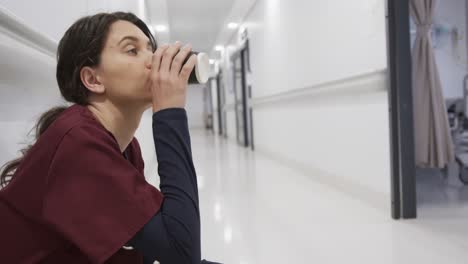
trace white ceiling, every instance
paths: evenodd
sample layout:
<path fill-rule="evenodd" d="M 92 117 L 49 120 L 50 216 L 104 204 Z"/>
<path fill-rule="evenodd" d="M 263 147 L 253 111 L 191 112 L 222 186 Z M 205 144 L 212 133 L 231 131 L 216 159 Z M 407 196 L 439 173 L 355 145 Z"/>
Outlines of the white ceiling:
<path fill-rule="evenodd" d="M 156 38 L 161 42 L 173 42 L 177 40 L 187 43 L 192 43 L 193 50 L 203 52 L 212 53 L 214 46 L 220 44 L 225 44 L 226 37 L 220 39 L 220 36 L 226 36 L 230 37 L 236 30 L 226 28 L 228 23 L 232 21 L 239 23 L 256 0 L 199 0 L 195 1 L 191 0 L 146 0 L 147 13 L 149 22 L 153 25 L 166 23 L 169 28 L 169 32 L 165 33 L 160 33 L 156 32 Z"/>
<path fill-rule="evenodd" d="M 206 52 L 210 51 L 213 46 L 219 31 L 225 28 L 224 21 L 231 10 L 234 0 L 199 0 L 195 1 L 191 0 L 168 0 L 169 26 L 171 33 L 171 40 L 179 40 L 185 43 L 190 42 L 193 46 L 194 50 Z"/>

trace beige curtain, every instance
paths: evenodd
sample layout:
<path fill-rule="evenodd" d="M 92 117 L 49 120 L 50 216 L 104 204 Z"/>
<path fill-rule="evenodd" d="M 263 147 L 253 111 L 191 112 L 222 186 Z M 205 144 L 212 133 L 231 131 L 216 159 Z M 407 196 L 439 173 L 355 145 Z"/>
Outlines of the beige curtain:
<path fill-rule="evenodd" d="M 416 165 L 422 167 L 441 168 L 445 167 L 448 163 L 454 160 L 454 148 L 451 137 L 445 103 L 442 92 L 440 79 L 431 43 L 430 32 L 436 0 L 410 0 L 410 9 L 411 15 L 417 27 L 417 31 L 415 41 L 412 52 L 412 57 L 414 112 L 415 134 L 415 153 Z"/>

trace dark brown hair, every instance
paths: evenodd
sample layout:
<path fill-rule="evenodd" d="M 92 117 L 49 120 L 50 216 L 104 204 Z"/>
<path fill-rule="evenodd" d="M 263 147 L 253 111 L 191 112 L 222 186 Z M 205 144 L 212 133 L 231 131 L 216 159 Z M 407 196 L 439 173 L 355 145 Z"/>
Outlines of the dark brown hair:
<path fill-rule="evenodd" d="M 118 12 L 112 13 L 100 13 L 90 16 L 83 17 L 76 21 L 65 33 L 58 45 L 57 52 L 57 57 L 56 78 L 62 97 L 68 102 L 86 106 L 88 103 L 89 90 L 82 83 L 80 77 L 80 72 L 83 67 L 88 66 L 97 66 L 100 62 L 100 56 L 104 47 L 108 34 L 111 25 L 118 20 L 122 20 L 130 22 L 137 26 L 150 40 L 154 51 L 157 47 L 156 40 L 144 22 L 132 13 Z M 35 137 L 36 141 L 45 131 L 68 106 L 57 106 L 42 114 L 33 128 L 36 132 Z M 23 156 L 6 163 L 0 169 L 0 187 L 5 187 L 11 180 L 16 170 L 26 154 L 34 144 L 32 144 L 21 150 Z"/>

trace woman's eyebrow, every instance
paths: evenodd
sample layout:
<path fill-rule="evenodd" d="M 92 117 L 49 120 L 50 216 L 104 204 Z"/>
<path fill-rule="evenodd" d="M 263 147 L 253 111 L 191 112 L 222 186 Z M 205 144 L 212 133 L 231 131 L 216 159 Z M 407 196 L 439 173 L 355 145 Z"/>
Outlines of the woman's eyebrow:
<path fill-rule="evenodd" d="M 137 42 L 139 42 L 139 38 L 138 38 L 134 36 L 126 36 L 122 38 L 118 43 L 119 46 L 124 40 L 131 40 Z M 151 46 L 152 48 L 152 44 L 148 39 L 147 44 L 147 46 Z"/>

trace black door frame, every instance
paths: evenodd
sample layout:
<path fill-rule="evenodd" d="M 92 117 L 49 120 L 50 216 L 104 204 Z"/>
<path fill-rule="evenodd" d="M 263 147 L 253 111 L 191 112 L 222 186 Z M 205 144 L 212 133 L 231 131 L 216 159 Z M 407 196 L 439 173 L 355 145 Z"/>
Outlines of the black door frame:
<path fill-rule="evenodd" d="M 415 167 L 414 140 L 413 105 L 411 58 L 409 12 L 409 0 L 387 0 L 387 7 L 388 66 L 389 72 L 389 110 L 391 153 L 391 214 L 393 219 L 410 219 L 417 218 Z"/>
<path fill-rule="evenodd" d="M 246 64 L 247 48 L 245 48 L 241 50 L 240 58 L 241 58 L 242 80 L 242 102 L 243 108 L 244 136 L 244 147 L 248 147 L 251 144 L 250 141 L 249 133 L 248 128 L 248 115 L 247 115 L 249 111 L 247 104 L 247 84 L 246 77 L 247 73 Z"/>
<path fill-rule="evenodd" d="M 211 125 L 210 129 L 214 134 L 215 132 L 215 124 L 214 119 L 215 121 L 215 116 L 219 116 L 218 112 L 217 110 L 215 114 L 214 108 L 215 110 L 214 100 L 214 96 L 213 91 L 215 87 L 213 86 L 216 85 L 217 87 L 217 78 L 216 76 L 214 77 L 210 77 L 206 86 L 207 91 L 208 95 L 207 96 L 209 101 L 210 111 L 212 111 L 208 114 L 211 114 Z"/>
<path fill-rule="evenodd" d="M 239 115 L 238 109 L 239 105 L 243 102 L 239 102 L 238 97 L 242 96 L 243 90 L 243 85 L 242 83 L 240 88 L 237 85 L 238 74 L 240 73 L 241 81 L 242 82 L 243 75 L 242 62 L 240 59 L 240 54 L 239 52 L 235 52 L 235 53 L 231 55 L 230 59 L 232 67 L 232 85 L 234 96 L 234 107 L 236 130 L 236 140 L 239 145 L 244 145 L 240 143 L 243 141 L 245 144 L 245 137 L 244 130 L 242 130 L 243 137 L 241 137 L 241 133 L 239 133 L 239 126 L 240 128 L 239 119 L 244 117 Z M 237 68 L 237 63 L 239 59 L 240 61 L 240 69 Z M 246 124 L 244 123 L 246 122 L 242 121 L 242 125 Z M 243 105 L 240 106 L 243 107 Z"/>
<path fill-rule="evenodd" d="M 233 81 L 235 97 L 235 101 L 236 125 L 236 134 L 239 130 L 238 117 L 238 113 L 237 108 L 238 104 L 237 97 L 238 88 L 240 88 L 241 94 L 241 99 L 240 97 L 242 108 L 243 142 L 242 146 L 247 147 L 251 146 L 252 150 L 254 149 L 253 142 L 253 124 L 252 117 L 253 119 L 252 109 L 248 107 L 248 101 L 251 97 L 251 85 L 248 86 L 246 76 L 250 71 L 250 65 L 248 40 L 247 39 L 238 51 L 231 55 L 230 59 L 232 63 L 234 72 L 233 77 Z M 236 66 L 235 61 L 240 58 L 241 82 L 241 87 L 236 87 Z M 237 139 L 239 138 L 239 135 L 236 135 Z"/>
<path fill-rule="evenodd" d="M 255 150 L 254 139 L 254 133 L 253 112 L 253 108 L 251 104 L 250 103 L 252 99 L 252 84 L 248 84 L 246 79 L 245 81 L 244 79 L 245 84 L 247 87 L 247 95 L 245 105 L 246 105 L 246 109 L 248 109 L 249 115 L 248 114 L 249 120 L 249 141 L 251 149 L 251 150 Z M 244 64 L 246 68 L 246 77 L 248 73 L 249 74 L 252 74 L 250 59 L 250 40 L 246 37 L 245 44 L 245 49 L 243 50 L 244 60 L 245 60 Z"/>

